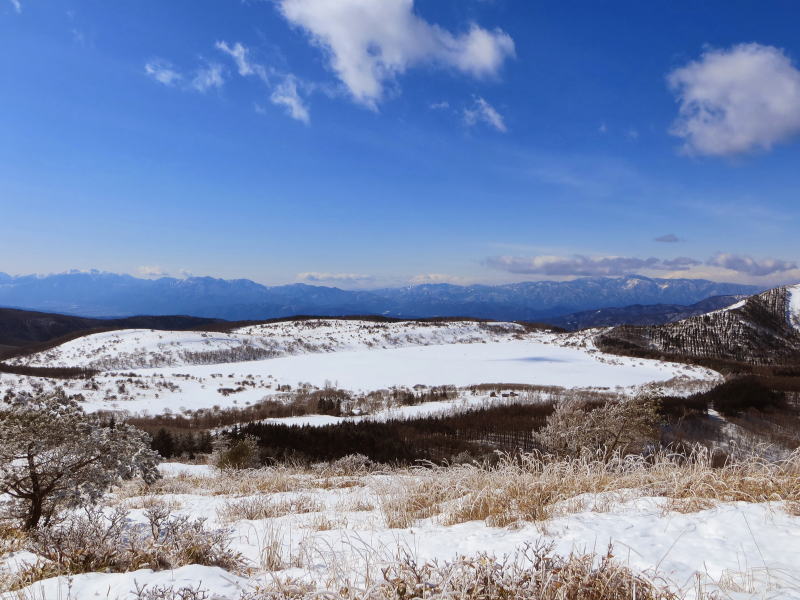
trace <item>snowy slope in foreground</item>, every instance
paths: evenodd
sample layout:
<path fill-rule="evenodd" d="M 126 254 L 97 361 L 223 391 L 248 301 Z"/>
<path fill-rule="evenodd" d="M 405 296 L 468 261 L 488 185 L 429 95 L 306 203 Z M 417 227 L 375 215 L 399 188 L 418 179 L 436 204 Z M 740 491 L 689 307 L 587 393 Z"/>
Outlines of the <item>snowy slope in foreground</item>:
<path fill-rule="evenodd" d="M 796 576 L 796 557 L 800 555 L 800 517 L 785 513 L 782 503 L 762 504 L 728 501 L 698 512 L 671 512 L 667 499 L 648 497 L 625 499 L 613 494 L 586 495 L 569 501 L 583 501 L 577 512 L 538 523 L 522 523 L 516 528 L 489 527 L 481 520 L 446 526 L 433 519 L 423 519 L 410 528 L 390 529 L 384 525 L 376 492 L 384 482 L 384 474 L 366 478 L 356 486 L 277 493 L 266 497 L 285 500 L 303 495 L 318 505 L 315 512 L 257 520 L 239 520 L 229 525 L 219 521 L 218 510 L 232 500 L 231 496 L 195 492 L 160 496 L 161 500 L 177 507 L 174 513 L 207 519 L 210 527 L 232 527 L 233 548 L 260 567 L 265 540 L 277 539 L 280 555 L 297 557 L 297 566 L 261 573 L 250 578 L 211 567 L 192 565 L 168 571 L 141 570 L 129 573 L 90 573 L 39 582 L 26 589 L 35 598 L 66 598 L 70 588 L 73 598 L 131 599 L 134 585 L 201 585 L 210 598 L 237 600 L 242 592 L 264 582 L 292 578 L 310 581 L 325 581 L 337 571 L 358 581 L 368 567 L 379 581 L 381 567 L 405 550 L 420 564 L 434 560 L 445 561 L 486 552 L 499 558 L 511 555 L 527 543 L 552 542 L 557 553 L 567 556 L 571 551 L 604 553 L 612 543 L 616 560 L 637 571 L 655 573 L 683 597 L 692 598 L 699 587 L 710 592 L 721 582 L 725 586 L 720 597 L 737 599 L 800 599 L 800 583 Z M 136 522 L 145 522 L 142 509 L 135 509 L 129 514 Z M 329 523 L 329 529 L 320 530 L 319 523 Z M 181 472 L 176 465 L 170 472 Z"/>

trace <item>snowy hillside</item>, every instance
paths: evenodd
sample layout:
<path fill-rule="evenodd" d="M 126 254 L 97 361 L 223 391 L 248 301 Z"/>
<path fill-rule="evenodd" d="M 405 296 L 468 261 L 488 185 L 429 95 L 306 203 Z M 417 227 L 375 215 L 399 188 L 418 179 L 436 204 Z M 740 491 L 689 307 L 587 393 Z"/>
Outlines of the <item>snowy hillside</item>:
<path fill-rule="evenodd" d="M 137 600 L 142 598 L 244 600 L 332 598 L 403 598 L 402 593 L 368 596 L 360 589 L 396 586 L 399 565 L 415 566 L 412 577 L 430 565 L 475 561 L 508 571 L 505 586 L 514 586 L 511 564 L 530 569 L 534 549 L 550 552 L 550 557 L 589 556 L 596 565 L 608 550 L 617 563 L 665 587 L 671 595 L 631 595 L 624 598 L 661 598 L 761 600 L 800 599 L 795 560 L 800 551 L 799 518 L 790 501 L 729 501 L 713 497 L 727 482 L 707 466 L 695 467 L 706 476 L 701 497 L 687 499 L 685 488 L 666 477 L 689 477 L 690 469 L 666 462 L 658 494 L 639 486 L 646 472 L 604 474 L 590 469 L 543 474 L 510 469 L 484 473 L 468 465 L 436 470 L 349 471 L 334 464 L 303 470 L 276 468 L 247 473 L 221 472 L 201 465 L 162 464 L 166 478 L 150 489 L 128 484 L 103 499 L 105 518 L 110 521 L 114 509 L 125 511 L 126 527 L 118 536 L 129 535 L 128 531 L 149 532 L 160 509 L 173 519 L 204 519 L 203 527 L 225 541 L 234 559 L 225 568 L 196 559 L 194 564 L 178 563 L 159 570 L 141 567 L 125 572 L 93 572 L 46 578 L 24 587 L 24 598 Z M 9 578 L 47 560 L 27 550 L 0 556 L 0 574 Z M 533 483 L 544 479 L 554 492 L 549 501 L 535 494 Z M 532 598 L 524 594 L 487 596 L 425 596 L 461 598 Z M 492 510 L 511 510 L 509 527 L 498 521 Z M 463 510 L 476 496 L 485 496 L 484 509 Z M 99 539 L 90 552 L 100 552 L 115 540 Z M 424 582 L 438 580 L 436 570 L 428 570 Z M 136 595 L 135 589 L 154 590 L 153 596 Z M 541 514 L 524 512 L 543 502 Z M 21 597 L 11 591 L 0 598 L 10 600 Z M 588 596 L 553 595 L 546 598 L 583 598 Z M 558 568 L 550 576 L 560 586 Z M 588 492 L 594 485 L 607 491 Z M 103 519 L 94 526 L 99 530 L 106 524 Z M 587 576 L 581 586 L 591 585 Z"/>
<path fill-rule="evenodd" d="M 298 354 L 348 351 L 448 344 L 479 343 L 519 339 L 526 336 L 525 327 L 513 323 L 453 322 L 428 323 L 422 322 L 384 322 L 313 319 L 255 325 L 234 330 L 230 333 L 194 332 L 174 332 L 147 330 L 123 330 L 96 334 L 76 339 L 48 351 L 17 359 L 9 362 L 31 366 L 83 367 L 104 370 L 167 367 L 238 362 Z"/>
<path fill-rule="evenodd" d="M 31 391 L 61 386 L 71 394 L 79 394 L 88 409 L 157 414 L 167 411 L 178 412 L 214 407 L 249 406 L 268 398 L 279 399 L 286 390 L 336 387 L 360 394 L 395 387 L 466 386 L 489 383 L 506 383 L 581 388 L 624 390 L 660 381 L 679 387 L 716 380 L 715 372 L 674 363 L 614 356 L 595 350 L 590 333 L 560 334 L 528 329 L 515 323 L 449 322 L 380 322 L 353 320 L 314 319 L 249 326 L 228 333 L 127 330 L 96 334 L 79 338 L 44 352 L 14 359 L 15 365 L 92 368 L 100 372 L 89 380 L 59 380 L 0 374 L 0 390 Z"/>

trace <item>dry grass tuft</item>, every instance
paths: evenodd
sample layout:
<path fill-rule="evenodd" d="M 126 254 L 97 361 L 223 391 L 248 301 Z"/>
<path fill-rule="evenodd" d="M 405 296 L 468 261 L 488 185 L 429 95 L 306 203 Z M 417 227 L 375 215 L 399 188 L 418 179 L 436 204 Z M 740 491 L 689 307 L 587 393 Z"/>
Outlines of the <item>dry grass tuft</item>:
<path fill-rule="evenodd" d="M 800 517 L 800 502 L 796 501 L 785 502 L 784 509 L 789 515 L 794 516 Z"/>
<path fill-rule="evenodd" d="M 344 498 L 339 502 L 338 502 L 335 508 L 337 512 L 370 512 L 375 510 L 375 505 L 366 499 L 362 498 Z"/>
<path fill-rule="evenodd" d="M 194 475 L 183 473 L 163 478 L 150 485 L 135 481 L 127 482 L 116 490 L 116 495 L 121 498 L 155 495 L 177 494 L 214 495 L 247 495 L 277 493 L 295 491 L 306 487 L 311 478 L 303 469 L 288 465 L 257 469 L 225 470 L 217 471 L 215 475 L 209 476 Z"/>
<path fill-rule="evenodd" d="M 407 528 L 413 525 L 416 521 L 436 516 L 441 512 L 441 504 L 453 498 L 453 491 L 448 489 L 451 479 L 432 477 L 427 473 L 421 471 L 420 476 L 408 478 L 395 478 L 390 481 L 381 481 L 373 484 L 378 496 L 379 506 L 388 528 Z"/>
<path fill-rule="evenodd" d="M 307 495 L 273 500 L 266 496 L 261 495 L 228 502 L 217 510 L 219 520 L 226 523 L 242 520 L 261 520 L 282 517 L 287 515 L 320 512 L 325 509 L 325 504 Z"/>
<path fill-rule="evenodd" d="M 323 514 L 319 514 L 310 522 L 310 528 L 316 531 L 327 531 L 346 528 L 348 526 L 348 522 L 346 518 L 342 517 L 335 518 L 333 519 Z"/>
<path fill-rule="evenodd" d="M 138 497 L 133 497 L 122 502 L 122 506 L 128 509 L 164 509 L 170 512 L 173 512 L 182 508 L 182 503 L 174 498 L 165 499 L 159 496 L 152 494 Z"/>
<path fill-rule="evenodd" d="M 313 598 L 335 598 L 341 600 L 372 600 L 403 599 L 438 600 L 449 598 L 463 600 L 514 600 L 518 599 L 559 600 L 678 600 L 679 596 L 669 590 L 664 582 L 634 572 L 614 560 L 611 549 L 604 555 L 571 555 L 565 558 L 554 554 L 550 546 L 528 546 L 517 557 L 500 561 L 490 555 L 485 554 L 441 564 L 434 562 L 419 564 L 408 556 L 382 569 L 382 580 L 355 587 L 351 582 L 333 579 L 324 587 L 297 581 L 284 581 L 246 593 L 240 600 L 309 600 Z M 706 597 L 701 592 L 700 600 Z"/>
<path fill-rule="evenodd" d="M 0 557 L 6 554 L 18 551 L 23 549 L 28 537 L 24 530 L 18 527 L 10 525 L 0 525 Z"/>
<path fill-rule="evenodd" d="M 704 447 L 697 447 L 687 455 L 662 452 L 646 457 L 638 455 L 623 456 L 618 454 L 606 460 L 600 452 L 597 456 L 559 457 L 535 453 L 516 456 L 502 455 L 496 464 L 416 468 L 407 477 L 396 477 L 391 483 L 374 486 L 388 527 L 409 527 L 418 520 L 438 516 L 444 524 L 450 525 L 471 520 L 483 520 L 491 526 L 506 526 L 522 521 L 539 521 L 583 509 L 587 503 L 574 501 L 581 495 L 619 493 L 629 497 L 658 496 L 670 499 L 670 509 L 686 512 L 707 509 L 716 502 L 745 501 L 749 502 L 800 501 L 800 450 L 782 461 L 768 461 L 754 454 L 733 458 L 720 467 L 714 465 L 712 456 Z"/>

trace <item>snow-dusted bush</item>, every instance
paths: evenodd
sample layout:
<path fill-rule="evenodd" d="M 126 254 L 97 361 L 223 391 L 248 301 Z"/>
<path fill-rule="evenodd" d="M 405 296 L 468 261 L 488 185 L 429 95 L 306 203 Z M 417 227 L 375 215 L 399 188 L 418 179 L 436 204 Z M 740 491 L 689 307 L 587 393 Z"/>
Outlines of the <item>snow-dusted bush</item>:
<path fill-rule="evenodd" d="M 595 454 L 599 451 L 609 457 L 619 453 L 640 453 L 657 440 L 659 435 L 658 425 L 661 421 L 658 399 L 654 395 L 644 394 L 634 398 L 608 402 L 599 407 L 591 406 L 577 398 L 569 398 L 558 403 L 553 413 L 548 417 L 546 426 L 534 434 L 535 441 L 549 452 L 561 455 L 576 456 L 584 453 Z"/>
<path fill-rule="evenodd" d="M 171 569 L 190 564 L 217 566 L 232 571 L 238 571 L 243 565 L 243 558 L 230 547 L 227 530 L 206 528 L 204 519 L 192 519 L 187 516 L 171 516 L 167 508 L 156 506 L 146 510 L 147 524 L 130 522 L 124 508 L 107 511 L 94 507 L 86 507 L 81 513 L 74 513 L 60 523 L 33 531 L 27 548 L 45 560 L 23 574 L 29 581 L 52 576 L 103 571 L 124 572 L 147 568 L 155 570 Z"/>
<path fill-rule="evenodd" d="M 332 462 L 330 466 L 330 470 L 337 475 L 355 475 L 362 474 L 369 471 L 374 464 L 368 457 L 359 453 L 344 456 Z"/>
<path fill-rule="evenodd" d="M 94 415 L 87 415 L 76 402 L 58 393 L 34 397 L 19 396 L 0 405 L 0 494 L 6 494 L 9 499 L 0 506 L 9 517 L 20 519 L 25 530 L 35 529 L 43 521 L 46 525 L 60 509 L 93 503 L 117 481 L 140 476 L 147 482 L 155 481 L 159 476 L 157 468 L 158 454 L 149 449 L 149 435 L 131 426 L 112 423 L 105 425 Z"/>

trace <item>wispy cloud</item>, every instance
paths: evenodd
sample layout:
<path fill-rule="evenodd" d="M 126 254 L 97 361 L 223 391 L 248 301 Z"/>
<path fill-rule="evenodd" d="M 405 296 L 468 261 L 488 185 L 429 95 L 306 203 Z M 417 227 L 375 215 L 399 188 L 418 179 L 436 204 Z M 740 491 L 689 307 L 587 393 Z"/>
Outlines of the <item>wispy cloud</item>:
<path fill-rule="evenodd" d="M 483 97 L 476 97 L 474 104 L 470 107 L 465 109 L 463 114 L 465 123 L 469 126 L 473 126 L 480 122 L 487 124 L 496 130 L 503 133 L 507 132 L 507 128 L 503 116 L 490 104 Z"/>
<path fill-rule="evenodd" d="M 777 143 L 800 133 L 800 72 L 780 48 L 751 43 L 736 45 L 726 50 L 708 49 L 699 59 L 671 72 L 667 79 L 679 102 L 679 115 L 670 132 L 684 140 L 683 150 L 689 154 L 726 156 L 758 149 L 767 150 Z"/>
<path fill-rule="evenodd" d="M 230 56 L 236 64 L 239 75 L 246 77 L 254 75 L 262 79 L 265 83 L 269 83 L 268 69 L 263 65 L 250 61 L 248 49 L 241 43 L 237 42 L 231 45 L 224 41 L 219 41 L 214 45 L 217 49 Z"/>
<path fill-rule="evenodd" d="M 676 243 L 681 241 L 679 237 L 672 233 L 667 234 L 659 236 L 653 239 L 654 241 L 664 243 Z"/>
<path fill-rule="evenodd" d="M 147 63 L 145 66 L 145 73 L 152 78 L 162 84 L 169 86 L 175 85 L 184 78 L 169 62 L 157 59 Z"/>
<path fill-rule="evenodd" d="M 465 33 L 455 34 L 428 22 L 415 13 L 413 0 L 386 0 L 367 2 L 359 0 L 277 0 L 280 12 L 289 22 L 303 29 L 314 44 L 326 52 L 332 69 L 356 102 L 374 109 L 383 98 L 386 86 L 396 81 L 396 77 L 410 68 L 427 63 L 452 68 L 477 78 L 496 75 L 507 58 L 514 56 L 515 51 L 513 39 L 501 29 L 488 30 L 474 24 Z"/>
<path fill-rule="evenodd" d="M 10 0 L 12 6 L 15 11 L 19 14 L 22 12 L 22 5 L 20 1 L 21 0 Z"/>
<path fill-rule="evenodd" d="M 307 103 L 300 93 L 300 79 L 292 73 L 283 73 L 249 59 L 249 49 L 240 42 L 230 44 L 224 41 L 219 41 L 214 45 L 217 49 L 230 56 L 236 64 L 239 75 L 243 77 L 257 76 L 271 91 L 269 98 L 272 104 L 284 107 L 289 117 L 310 125 L 310 111 Z M 263 106 L 256 103 L 256 111 L 263 115 L 266 111 Z M 280 83 L 272 84 L 277 78 Z M 306 88 L 313 87 L 306 84 Z"/>
<path fill-rule="evenodd" d="M 215 62 L 205 67 L 198 70 L 192 80 L 191 85 L 193 89 L 203 93 L 211 89 L 222 87 L 224 83 L 223 71 L 223 67 Z"/>
<path fill-rule="evenodd" d="M 286 111 L 292 118 L 300 121 L 308 125 L 310 122 L 310 116 L 308 108 L 298 93 L 296 76 L 291 75 L 287 75 L 279 85 L 275 88 L 270 97 L 270 101 L 274 104 L 285 107 Z"/>

